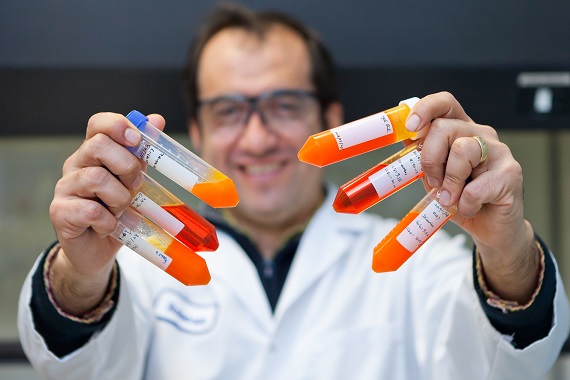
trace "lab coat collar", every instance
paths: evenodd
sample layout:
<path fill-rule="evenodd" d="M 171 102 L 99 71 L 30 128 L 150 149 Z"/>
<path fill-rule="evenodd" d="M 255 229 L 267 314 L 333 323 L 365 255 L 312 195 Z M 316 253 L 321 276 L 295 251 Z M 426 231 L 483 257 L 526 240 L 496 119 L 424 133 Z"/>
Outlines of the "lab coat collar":
<path fill-rule="evenodd" d="M 238 297 L 240 301 L 262 325 L 270 329 L 274 322 L 280 319 L 286 312 L 332 265 L 349 252 L 354 238 L 363 231 L 365 223 L 359 218 L 349 215 L 336 213 L 331 206 L 338 190 L 333 186 L 327 185 L 327 197 L 308 225 L 302 237 L 275 311 L 273 315 L 266 295 L 254 265 L 236 241 L 224 232 L 219 233 L 220 251 L 205 255 L 212 277 L 212 282 L 222 282 Z"/>
<path fill-rule="evenodd" d="M 293 304 L 322 276 L 340 259 L 349 253 L 356 237 L 363 233 L 366 223 L 360 218 L 356 218 L 352 215 L 335 213 L 332 205 L 338 189 L 331 185 L 327 185 L 327 196 L 323 204 L 317 211 L 304 232 L 275 310 L 275 318 L 280 319 Z"/>

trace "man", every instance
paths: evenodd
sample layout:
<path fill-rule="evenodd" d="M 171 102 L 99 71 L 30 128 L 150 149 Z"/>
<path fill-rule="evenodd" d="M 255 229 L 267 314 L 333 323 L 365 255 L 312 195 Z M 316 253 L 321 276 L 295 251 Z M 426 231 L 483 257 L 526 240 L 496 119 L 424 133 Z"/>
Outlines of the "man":
<path fill-rule="evenodd" d="M 189 128 L 193 143 L 204 159 L 234 180 L 241 200 L 237 208 L 207 213 L 218 228 L 220 247 L 217 253 L 205 254 L 213 278 L 208 286 L 186 288 L 110 238 L 118 215 L 130 204 L 130 190 L 139 188 L 141 164 L 124 147 L 140 143 L 139 133 L 121 114 L 96 114 L 90 119 L 85 142 L 66 162 L 49 212 L 59 240 L 43 254 L 24 285 L 20 306 L 19 326 L 25 351 L 40 374 L 52 378 L 168 379 L 207 378 L 234 379 L 531 379 L 543 377 L 553 363 L 568 332 L 568 305 L 552 256 L 523 216 L 522 175 L 520 166 L 492 128 L 474 123 L 449 93 L 428 95 L 413 107 L 406 128 L 426 133 L 422 156 L 427 188 L 441 187 L 442 203 L 458 203 L 459 213 L 454 219 L 477 243 L 473 255 L 463 245 L 464 240 L 437 233 L 397 272 L 379 275 L 370 271 L 371 248 L 393 225 L 393 221 L 373 217 L 335 214 L 331 206 L 335 191 L 323 184 L 323 171 L 297 161 L 296 154 L 309 135 L 340 125 L 343 113 L 336 94 L 331 58 L 314 34 L 290 18 L 276 13 L 255 13 L 235 6 L 216 12 L 195 42 L 185 74 L 190 108 Z M 489 151 L 485 160 L 474 136 L 481 136 Z M 159 115 L 149 115 L 151 123 L 163 129 L 165 122 Z"/>

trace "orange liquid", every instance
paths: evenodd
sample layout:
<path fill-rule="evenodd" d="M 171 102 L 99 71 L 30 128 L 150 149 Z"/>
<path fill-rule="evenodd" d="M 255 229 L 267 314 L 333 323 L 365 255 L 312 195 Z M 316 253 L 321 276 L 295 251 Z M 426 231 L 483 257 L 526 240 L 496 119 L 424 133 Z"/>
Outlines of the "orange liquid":
<path fill-rule="evenodd" d="M 209 182 L 199 182 L 195 184 L 191 191 L 197 197 L 212 207 L 217 208 L 235 207 L 239 201 L 239 197 L 233 181 L 218 171 L 219 174 L 214 177 L 213 181 Z"/>
<path fill-rule="evenodd" d="M 169 274 L 185 285 L 204 285 L 208 284 L 211 278 L 207 265 L 204 259 L 178 241 L 172 240 L 164 252 L 167 255 L 173 260 L 166 269 L 165 272 Z"/>
<path fill-rule="evenodd" d="M 410 226 L 416 217 L 425 211 L 429 204 L 429 199 L 430 195 L 435 193 L 434 189 L 399 222 L 394 228 L 374 249 L 372 268 L 375 272 L 382 272 L 395 271 L 402 265 L 438 230 L 453 216 L 455 210 L 446 209 L 447 214 L 441 222 L 437 224 L 425 239 L 412 251 L 410 251 L 397 241 L 397 237 L 409 226 Z M 425 205 L 422 207 L 418 205 L 423 204 Z"/>
<path fill-rule="evenodd" d="M 174 237 L 194 251 L 215 251 L 219 245 L 216 232 L 215 227 L 191 208 L 184 204 L 180 204 L 176 205 L 163 205 L 162 208 L 182 222 L 186 226 Z"/>
<path fill-rule="evenodd" d="M 372 268 L 375 272 L 387 272 L 396 270 L 406 261 L 414 254 L 404 247 L 397 241 L 396 237 L 410 225 L 410 224 L 419 214 L 419 212 L 409 212 L 389 233 L 374 249 Z"/>
<path fill-rule="evenodd" d="M 384 112 L 389 118 L 393 128 L 393 132 L 387 135 L 363 142 L 344 149 L 339 149 L 336 138 L 330 130 L 324 131 L 320 133 L 310 136 L 298 154 L 299 160 L 316 166 L 321 167 L 371 151 L 416 136 L 418 132 L 408 132 L 405 127 L 405 122 L 410 110 L 405 104 L 385 111 Z"/>

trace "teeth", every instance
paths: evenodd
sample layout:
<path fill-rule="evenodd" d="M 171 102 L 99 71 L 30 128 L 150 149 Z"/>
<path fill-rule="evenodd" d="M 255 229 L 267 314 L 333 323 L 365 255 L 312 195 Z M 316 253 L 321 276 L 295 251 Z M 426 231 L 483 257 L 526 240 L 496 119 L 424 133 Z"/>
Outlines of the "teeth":
<path fill-rule="evenodd" d="M 259 175 L 265 174 L 277 170 L 279 166 L 279 164 L 267 164 L 265 165 L 257 165 L 249 166 L 245 167 L 245 170 L 248 174 Z"/>

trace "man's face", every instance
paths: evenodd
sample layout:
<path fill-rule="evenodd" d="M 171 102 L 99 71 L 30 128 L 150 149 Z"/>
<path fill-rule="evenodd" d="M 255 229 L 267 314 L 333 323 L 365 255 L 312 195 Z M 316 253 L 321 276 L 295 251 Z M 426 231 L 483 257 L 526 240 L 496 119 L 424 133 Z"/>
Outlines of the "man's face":
<path fill-rule="evenodd" d="M 322 120 L 318 103 L 315 99 L 307 99 L 309 105 L 302 123 L 290 128 L 268 127 L 267 118 L 262 119 L 259 112 L 253 112 L 248 121 L 235 128 L 221 128 L 213 122 L 206 123 L 200 118 L 200 126 L 191 125 L 192 141 L 204 159 L 233 180 L 236 185 L 240 199 L 238 206 L 230 211 L 238 221 L 280 228 L 305 221 L 322 198 L 322 171 L 297 160 L 297 153 L 309 135 L 322 131 Z M 277 90 L 314 90 L 310 77 L 311 70 L 308 52 L 302 40 L 293 32 L 283 27 L 273 27 L 263 39 L 239 29 L 226 29 L 215 35 L 206 45 L 199 63 L 198 82 L 200 101 L 232 95 L 251 97 Z"/>

